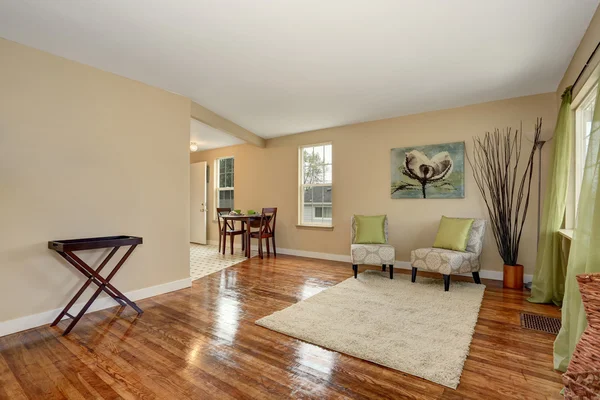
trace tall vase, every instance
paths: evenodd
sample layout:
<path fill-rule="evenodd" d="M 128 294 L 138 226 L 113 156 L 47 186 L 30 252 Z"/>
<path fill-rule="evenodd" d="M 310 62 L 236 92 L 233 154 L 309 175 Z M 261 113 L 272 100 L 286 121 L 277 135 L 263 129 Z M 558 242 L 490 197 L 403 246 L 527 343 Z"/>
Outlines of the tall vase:
<path fill-rule="evenodd" d="M 523 280 L 524 272 L 523 265 L 518 264 L 516 265 L 506 265 L 505 263 L 503 271 L 503 285 L 505 288 L 518 289 L 523 289 Z"/>

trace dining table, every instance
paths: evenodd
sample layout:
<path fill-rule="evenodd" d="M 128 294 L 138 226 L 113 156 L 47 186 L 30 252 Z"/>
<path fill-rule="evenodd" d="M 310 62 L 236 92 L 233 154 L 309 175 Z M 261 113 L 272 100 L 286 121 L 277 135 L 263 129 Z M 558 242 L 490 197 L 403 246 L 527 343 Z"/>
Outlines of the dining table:
<path fill-rule="evenodd" d="M 246 227 L 246 234 L 244 240 L 246 240 L 245 251 L 245 255 L 247 258 L 251 258 L 250 241 L 250 233 L 249 229 L 252 222 L 255 221 L 260 221 L 262 215 L 257 213 L 248 215 L 242 214 L 221 214 L 220 216 L 225 222 L 230 221 L 235 222 L 239 221 L 243 225 L 241 226 L 242 230 Z M 224 230 L 221 234 L 223 235 L 222 241 L 226 241 L 226 234 Z"/>

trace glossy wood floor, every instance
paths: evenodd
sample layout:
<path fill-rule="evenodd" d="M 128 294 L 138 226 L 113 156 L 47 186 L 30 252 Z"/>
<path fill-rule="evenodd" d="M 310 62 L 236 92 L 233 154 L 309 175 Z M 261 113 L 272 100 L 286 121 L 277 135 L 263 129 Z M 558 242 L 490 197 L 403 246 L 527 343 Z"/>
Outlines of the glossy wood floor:
<path fill-rule="evenodd" d="M 368 399 L 378 398 L 401 399 L 505 399 L 510 398 L 531 399 L 560 398 L 560 374 L 552 370 L 552 335 L 520 329 L 519 312 L 523 310 L 559 317 L 556 307 L 528 304 L 525 292 L 502 289 L 499 282 L 484 281 L 487 287 L 468 359 L 465 364 L 460 385 L 456 391 L 410 375 L 296 340 L 255 325 L 254 321 L 317 293 L 351 276 L 351 268 L 349 264 L 285 256 L 274 259 L 252 259 L 194 282 L 193 287 L 137 302 L 146 312 L 137 319 L 133 310 L 115 308 L 86 315 L 68 337 L 61 337 L 61 329 L 43 327 L 0 338 L 0 399 L 89 399 L 93 398 L 196 399 L 277 399 L 300 398 L 314 399 L 341 398 Z M 63 321 L 59 327 L 64 328 L 68 321 Z"/>

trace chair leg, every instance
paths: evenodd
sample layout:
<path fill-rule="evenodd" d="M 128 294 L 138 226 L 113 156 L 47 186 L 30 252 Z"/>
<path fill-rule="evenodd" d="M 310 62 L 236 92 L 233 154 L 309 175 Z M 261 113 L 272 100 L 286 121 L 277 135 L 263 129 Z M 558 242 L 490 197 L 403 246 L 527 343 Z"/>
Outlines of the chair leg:
<path fill-rule="evenodd" d="M 269 238 L 267 238 L 269 237 L 265 238 L 267 253 L 269 256 L 270 254 L 270 249 Z"/>
<path fill-rule="evenodd" d="M 390 279 L 393 279 L 393 272 L 394 268 L 393 264 L 389 264 L 389 273 Z"/>
<path fill-rule="evenodd" d="M 412 268 L 411 282 L 413 282 L 413 284 L 416 280 L 417 272 L 417 268 L 413 267 Z"/>
<path fill-rule="evenodd" d="M 382 267 L 382 271 L 385 272 L 386 270 L 386 264 L 383 264 Z"/>
<path fill-rule="evenodd" d="M 232 235 L 230 237 L 230 254 L 233 255 L 234 249 L 234 237 L 236 236 Z"/>
<path fill-rule="evenodd" d="M 358 265 L 354 264 L 352 266 L 354 274 L 354 278 L 356 279 L 357 277 L 358 269 Z"/>
<path fill-rule="evenodd" d="M 450 275 L 443 275 L 444 283 L 444 289 L 445 291 L 449 291 L 450 281 Z"/>
<path fill-rule="evenodd" d="M 481 284 L 480 275 L 479 277 L 479 272 L 472 272 L 473 278 L 475 283 L 477 284 Z"/>
<path fill-rule="evenodd" d="M 242 233 L 241 237 L 242 239 L 242 252 L 246 251 L 245 250 L 245 244 L 246 240 L 245 237 L 245 233 Z"/>
<path fill-rule="evenodd" d="M 276 257 L 276 251 L 275 236 L 273 235 L 272 237 L 273 251 L 274 256 Z"/>
<path fill-rule="evenodd" d="M 226 244 L 226 237 L 227 239 L 226 235 L 223 235 L 222 246 L 222 252 L 223 256 L 225 254 Z"/>
<path fill-rule="evenodd" d="M 262 239 L 261 237 L 258 238 L 259 246 L 259 255 L 260 259 L 261 259 L 265 258 L 263 256 Z"/>

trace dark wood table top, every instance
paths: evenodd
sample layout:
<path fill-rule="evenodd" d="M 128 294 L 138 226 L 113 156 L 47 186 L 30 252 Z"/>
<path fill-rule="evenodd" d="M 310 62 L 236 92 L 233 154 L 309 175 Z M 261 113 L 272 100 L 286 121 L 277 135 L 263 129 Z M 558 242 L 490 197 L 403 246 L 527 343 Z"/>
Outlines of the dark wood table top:
<path fill-rule="evenodd" d="M 142 244 L 144 240 L 140 237 L 124 235 L 118 236 L 99 237 L 91 238 L 73 239 L 48 241 L 48 248 L 54 250 L 61 252 L 85 250 L 123 246 L 129 246 Z"/>
<path fill-rule="evenodd" d="M 242 220 L 259 219 L 261 218 L 261 214 L 255 214 L 251 215 L 220 215 L 221 218 L 231 220 Z"/>

